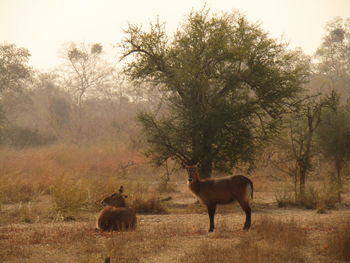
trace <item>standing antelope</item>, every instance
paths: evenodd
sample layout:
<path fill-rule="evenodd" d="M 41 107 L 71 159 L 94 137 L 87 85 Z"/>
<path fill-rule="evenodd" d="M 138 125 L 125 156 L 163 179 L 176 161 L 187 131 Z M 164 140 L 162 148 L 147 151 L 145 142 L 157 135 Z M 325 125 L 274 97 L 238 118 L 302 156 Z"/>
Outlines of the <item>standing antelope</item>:
<path fill-rule="evenodd" d="M 228 204 L 237 201 L 246 214 L 246 218 L 243 230 L 249 230 L 251 223 L 251 209 L 249 203 L 249 198 L 253 198 L 253 184 L 251 180 L 244 176 L 240 175 L 218 178 L 200 179 L 197 165 L 186 166 L 188 174 L 188 184 L 189 188 L 207 207 L 210 223 L 209 232 L 214 232 L 214 218 L 217 204 Z"/>
<path fill-rule="evenodd" d="M 136 228 L 137 221 L 136 216 L 134 209 L 126 206 L 125 198 L 127 198 L 127 195 L 123 195 L 123 186 L 120 186 L 119 193 L 115 193 L 105 198 L 101 202 L 101 204 L 106 207 L 101 211 L 98 217 L 96 224 L 97 229 L 104 231 L 118 231 L 130 229 L 131 230 Z"/>

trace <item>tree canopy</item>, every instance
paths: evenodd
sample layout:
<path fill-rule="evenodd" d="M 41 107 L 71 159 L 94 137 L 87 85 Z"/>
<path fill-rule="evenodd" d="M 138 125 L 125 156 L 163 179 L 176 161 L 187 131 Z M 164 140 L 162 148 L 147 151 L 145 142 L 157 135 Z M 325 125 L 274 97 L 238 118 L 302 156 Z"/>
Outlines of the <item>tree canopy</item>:
<path fill-rule="evenodd" d="M 288 51 L 284 45 L 271 38 L 257 25 L 249 23 L 245 17 L 236 12 L 213 16 L 209 10 L 201 10 L 190 14 L 171 39 L 166 36 L 164 24 L 159 23 L 151 24 L 150 31 L 144 31 L 139 27 L 132 25 L 126 30 L 126 37 L 121 44 L 124 53 L 122 58 L 129 57 L 124 71 L 134 80 L 146 81 L 160 90 L 168 108 L 162 113 L 143 112 L 138 116 L 143 125 L 150 144 L 149 154 L 158 165 L 170 157 L 184 163 L 198 162 L 201 164 L 201 175 L 205 177 L 210 176 L 213 166 L 219 170 L 228 171 L 239 162 L 248 162 L 253 160 L 256 149 L 275 131 L 281 115 L 289 110 L 297 93 L 301 90 L 301 84 L 306 80 L 309 62 L 303 58 L 300 53 Z"/>
<path fill-rule="evenodd" d="M 326 76 L 330 81 L 330 88 L 335 90 L 342 95 L 346 100 L 350 95 L 350 62 L 350 19 L 343 19 L 339 17 L 336 17 L 326 25 L 326 32 L 322 42 L 316 53 L 316 57 L 318 61 L 317 68 L 319 73 Z"/>
<path fill-rule="evenodd" d="M 30 75 L 30 70 L 28 65 L 27 65 L 30 54 L 28 50 L 23 48 L 18 48 L 12 44 L 4 44 L 0 46 L 0 95 L 6 90 L 20 90 L 22 87 L 24 79 L 25 81 Z"/>

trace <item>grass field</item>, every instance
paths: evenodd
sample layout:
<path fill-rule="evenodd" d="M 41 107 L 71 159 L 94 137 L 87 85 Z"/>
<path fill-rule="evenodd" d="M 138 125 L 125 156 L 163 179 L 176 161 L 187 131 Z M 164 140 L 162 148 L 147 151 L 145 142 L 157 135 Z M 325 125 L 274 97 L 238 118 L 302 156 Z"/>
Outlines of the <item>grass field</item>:
<path fill-rule="evenodd" d="M 350 262 L 350 194 L 347 187 L 344 188 L 344 203 L 321 214 L 314 210 L 308 210 L 296 207 L 277 208 L 276 195 L 289 182 L 284 180 L 273 180 L 257 172 L 252 177 L 256 190 L 253 202 L 252 229 L 248 232 L 241 231 L 244 221 L 244 214 L 237 204 L 219 207 L 216 216 L 216 229 L 214 233 L 207 233 L 209 222 L 204 205 L 197 203 L 195 197 L 187 190 L 185 171 L 180 170 L 173 176 L 165 189 L 162 183 L 162 169 L 150 167 L 141 155 L 108 148 L 69 148 L 57 147 L 17 151 L 11 150 L 0 150 L 0 262 L 105 262 L 106 257 L 112 262 L 261 262 Z M 104 233 L 95 231 L 95 219 L 101 207 L 97 201 L 116 190 L 120 185 L 124 185 L 126 191 L 129 195 L 127 202 L 138 211 L 138 226 L 136 231 Z"/>

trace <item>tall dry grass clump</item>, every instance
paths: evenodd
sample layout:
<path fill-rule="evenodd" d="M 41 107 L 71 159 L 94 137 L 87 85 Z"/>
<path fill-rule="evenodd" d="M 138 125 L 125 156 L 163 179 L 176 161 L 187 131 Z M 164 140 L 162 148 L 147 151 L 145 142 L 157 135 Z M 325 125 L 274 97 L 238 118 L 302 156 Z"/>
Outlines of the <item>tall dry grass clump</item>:
<path fill-rule="evenodd" d="M 74 180 L 70 179 L 62 179 L 51 187 L 50 193 L 54 209 L 61 213 L 65 215 L 69 215 L 76 214 L 80 210 L 88 207 L 89 201 L 89 195 L 87 187 L 83 183 L 82 181 L 75 182 Z"/>
<path fill-rule="evenodd" d="M 140 154 L 135 152 L 102 146 L 86 147 L 81 147 L 69 145 L 57 145 L 43 148 L 28 148 L 19 150 L 2 148 L 0 152 L 0 208 L 7 204 L 23 203 L 37 200 L 37 198 L 46 195 L 51 197 L 53 209 L 62 214 L 73 214 L 86 209 L 98 210 L 100 207 L 96 207 L 96 202 L 107 194 L 114 191 L 117 183 L 131 168 L 123 164 L 134 164 L 143 162 L 143 158 Z"/>
<path fill-rule="evenodd" d="M 338 187 L 334 184 L 330 183 L 328 184 L 324 183 L 323 185 L 319 186 L 315 186 L 311 185 L 306 188 L 305 197 L 303 201 L 303 206 L 308 209 L 317 209 L 319 213 L 320 212 L 324 212 L 326 209 L 330 209 L 335 207 L 335 206 L 338 201 Z"/>
<path fill-rule="evenodd" d="M 101 209 L 100 200 L 109 193 L 113 192 L 115 187 L 114 186 L 118 185 L 117 180 L 111 177 L 98 180 L 96 179 L 79 179 L 68 177 L 64 177 L 59 179 L 54 183 L 50 189 L 50 194 L 52 202 L 53 208 L 64 216 L 70 216 L 75 215 L 81 211 L 88 211 L 95 212 Z"/>

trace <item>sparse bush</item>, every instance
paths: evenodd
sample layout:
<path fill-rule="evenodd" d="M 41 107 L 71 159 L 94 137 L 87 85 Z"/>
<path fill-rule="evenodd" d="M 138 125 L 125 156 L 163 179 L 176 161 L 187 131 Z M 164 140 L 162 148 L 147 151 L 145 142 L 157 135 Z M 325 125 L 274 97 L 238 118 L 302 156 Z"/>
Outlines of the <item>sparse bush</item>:
<path fill-rule="evenodd" d="M 18 210 L 19 214 L 21 217 L 21 221 L 25 223 L 33 223 L 34 221 L 34 215 L 31 208 L 31 203 L 24 204 L 20 203 Z"/>
<path fill-rule="evenodd" d="M 333 184 L 324 184 L 322 187 L 310 186 L 306 189 L 304 200 L 302 203 L 305 208 L 310 209 L 316 209 L 320 212 L 324 212 L 327 208 L 328 209 L 334 208 L 335 205 L 338 201 L 337 196 L 338 192 L 336 186 Z"/>
<path fill-rule="evenodd" d="M 319 192 L 316 187 L 312 186 L 308 186 L 306 189 L 304 197 L 304 200 L 302 200 L 302 205 L 307 209 L 316 209 L 318 203 L 319 197 Z"/>
<path fill-rule="evenodd" d="M 301 206 L 307 209 L 317 209 L 321 213 L 328 209 L 334 208 L 334 207 L 337 202 L 337 196 L 338 190 L 334 184 L 325 184 L 322 186 L 309 185 L 306 189 L 305 194 L 303 200 L 295 200 L 295 196 L 292 192 L 284 191 L 277 192 L 275 195 L 275 198 L 277 202 L 277 206 L 281 208 L 289 206 Z"/>

